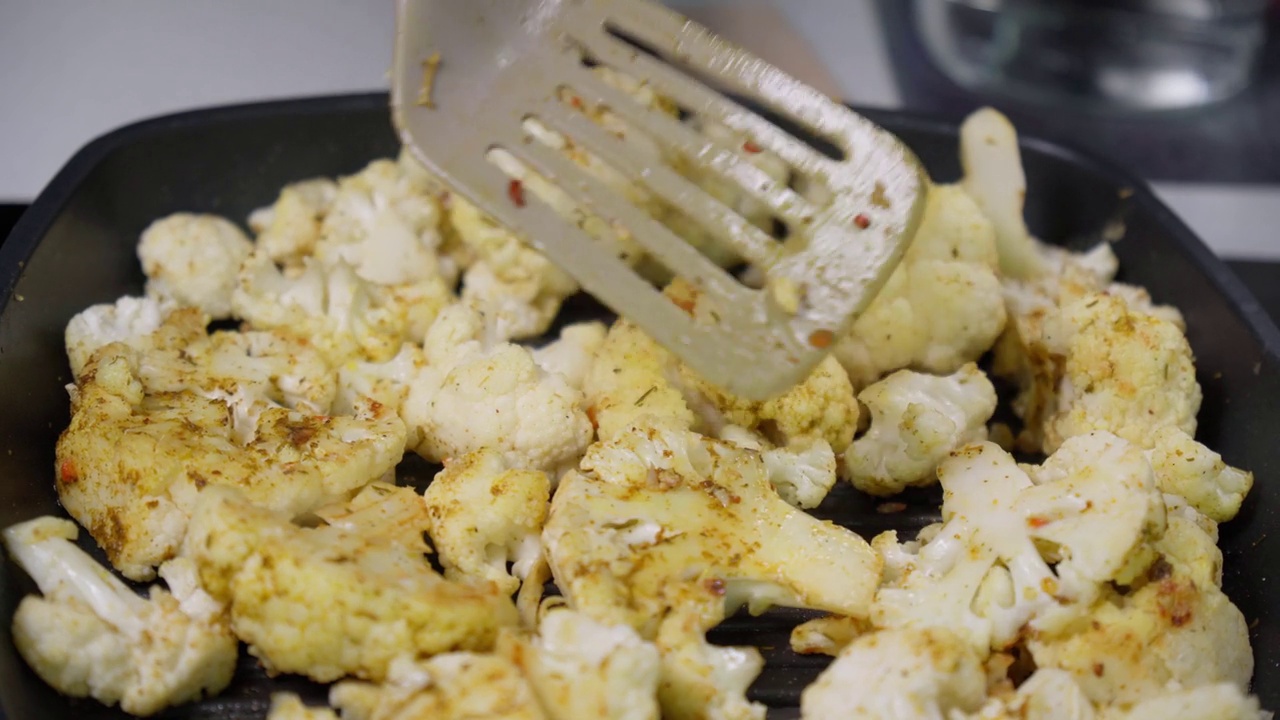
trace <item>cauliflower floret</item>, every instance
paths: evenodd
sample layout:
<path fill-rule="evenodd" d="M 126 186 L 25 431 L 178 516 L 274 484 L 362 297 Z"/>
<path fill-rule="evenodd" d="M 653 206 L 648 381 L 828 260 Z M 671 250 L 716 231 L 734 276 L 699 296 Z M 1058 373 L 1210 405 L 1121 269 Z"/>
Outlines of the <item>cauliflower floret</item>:
<path fill-rule="evenodd" d="M 148 600 L 139 596 L 73 544 L 79 532 L 73 522 L 51 517 L 42 517 L 13 526 L 3 531 L 4 544 L 15 561 L 35 581 L 43 596 L 25 596 L 13 617 L 13 641 L 22 656 L 44 681 L 65 695 L 91 697 L 109 706 L 118 703 L 126 712 L 141 716 L 151 715 L 164 708 L 216 694 L 229 684 L 236 664 L 238 644 L 227 624 L 224 612 L 195 582 L 172 581 L 169 591 L 153 586 Z M 184 568 L 175 568 L 174 577 L 182 576 Z"/>
<path fill-rule="evenodd" d="M 186 308 L 171 312 L 157 331 L 148 339 L 150 347 L 139 355 L 138 374 L 146 394 L 189 392 L 226 403 L 232 415 L 233 436 L 240 442 L 248 442 L 255 433 L 261 412 L 269 407 L 284 407 L 312 414 L 327 414 L 337 389 L 334 374 L 322 356 L 303 339 L 276 332 L 262 331 L 206 333 L 209 317 L 196 309 Z"/>
<path fill-rule="evenodd" d="M 790 636 L 790 647 L 796 654 L 822 654 L 835 656 L 857 638 L 871 630 L 870 624 L 864 619 L 833 615 L 809 620 L 794 627 Z"/>
<path fill-rule="evenodd" d="M 892 495 L 907 487 L 933 484 L 937 466 L 950 452 L 966 444 L 986 439 L 986 423 L 996 409 L 997 397 L 993 385 L 975 364 L 969 363 L 952 375 L 940 377 L 904 370 L 899 371 L 863 390 L 857 398 L 871 412 L 871 425 L 866 433 L 844 451 L 844 470 L 855 488 L 874 495 Z"/>
<path fill-rule="evenodd" d="M 1133 311 L 1121 299 L 1113 296 L 1103 295 L 1071 302 L 1062 309 L 1064 324 L 1073 330 L 1067 343 L 1057 412 L 1045 419 L 1045 449 L 1051 451 L 1067 438 L 1094 430 L 1105 430 L 1145 447 L 1156 429 L 1173 426 L 1194 435 L 1201 400 L 1191 350 L 1181 328 L 1166 320 Z"/>
<path fill-rule="evenodd" d="M 170 304 L 153 297 L 138 298 L 125 296 L 112 303 L 94 305 L 73 316 L 65 329 L 65 344 L 73 376 L 79 378 L 94 352 L 106 345 L 118 342 L 143 352 L 151 348 L 152 336 L 160 327 L 172 309 Z"/>
<path fill-rule="evenodd" d="M 944 185 L 931 187 L 920 227 L 903 259 L 874 300 L 853 324 L 851 331 L 838 340 L 833 352 L 858 387 L 865 387 L 891 371 L 908 367 L 937 374 L 953 373 L 967 362 L 975 361 L 991 346 L 1005 326 L 1006 314 L 996 271 L 995 237 L 990 223 L 960 187 Z"/>
<path fill-rule="evenodd" d="M 541 554 L 539 536 L 547 515 L 551 486 L 546 474 L 540 471 L 511 468 L 498 450 L 485 448 L 454 459 L 436 476 L 424 493 L 429 520 L 428 530 L 447 578 L 454 580 L 489 580 L 509 595 L 515 592 Z M 515 563 L 510 573 L 507 569 L 507 562 Z"/>
<path fill-rule="evenodd" d="M 409 336 L 410 308 L 402 303 L 390 301 L 375 286 L 360 279 L 347 264 L 339 262 L 326 266 L 309 257 L 299 270 L 285 274 L 263 252 L 255 252 L 242 266 L 232 301 L 234 312 L 255 329 L 273 329 L 307 338 L 335 368 L 352 359 L 383 361 L 391 358 Z M 422 305 L 429 310 L 447 304 L 451 298 L 440 297 Z"/>
<path fill-rule="evenodd" d="M 401 409 L 407 422 L 421 431 L 421 441 L 414 449 L 432 462 L 457 457 L 485 447 L 500 451 L 512 467 L 556 473 L 575 464 L 592 438 L 592 425 L 583 407 L 582 394 L 570 386 L 560 374 L 548 374 L 539 368 L 527 348 L 503 342 L 488 347 L 478 338 L 484 333 L 484 319 L 473 309 L 461 303 L 445 310 L 429 333 L 423 348 L 431 371 L 419 375 Z"/>
<path fill-rule="evenodd" d="M 801 717 L 807 720 L 841 720 L 854 717 L 867 720 L 896 720 L 908 718 L 942 718 L 978 710 L 986 700 L 986 680 L 981 657 L 960 638 L 942 628 L 886 630 L 859 637 L 841 651 L 837 658 L 801 695 Z"/>
<path fill-rule="evenodd" d="M 572 388 L 581 390 L 591 365 L 604 342 L 607 330 L 604 324 L 599 322 L 585 322 L 568 325 L 561 330 L 558 339 L 533 351 L 534 360 L 545 372 L 561 374 Z"/>
<path fill-rule="evenodd" d="M 342 262 L 352 267 L 358 277 L 375 285 L 394 286 L 433 281 L 452 287 L 458 271 L 450 259 L 437 254 L 443 240 L 439 228 L 442 222 L 442 211 L 434 193 L 427 183 L 418 181 L 414 174 L 405 172 L 394 160 L 375 160 L 357 174 L 342 178 L 321 225 L 319 240 L 315 247 L 315 257 L 326 265 Z"/>
<path fill-rule="evenodd" d="M 66 510 L 90 531 L 115 567 L 132 580 L 151 579 L 154 566 L 172 556 L 181 541 L 191 511 L 203 489 L 211 485 L 235 485 L 253 501 L 295 516 L 345 495 L 391 471 L 404 454 L 405 428 L 398 418 L 368 419 L 315 415 L 277 407 L 262 408 L 252 432 L 241 438 L 227 404 L 189 392 L 147 393 L 140 378 L 138 353 L 119 343 L 102 348 L 89 363 L 72 394 L 72 419 L 58 441 L 56 489 Z"/>
<path fill-rule="evenodd" d="M 1158 429 L 1150 439 L 1151 449 L 1148 454 L 1160 487 L 1164 492 L 1181 496 L 1196 509 L 1214 521 L 1223 522 L 1234 518 L 1253 483 L 1253 474 L 1224 464 L 1220 455 L 1201 444 L 1180 428 L 1171 426 Z"/>
<path fill-rule="evenodd" d="M 631 625 L 644 637 L 655 639 L 663 656 L 662 704 L 668 717 L 698 717 L 716 707 L 733 717 L 756 717 L 761 710 L 740 696 L 762 664 L 756 650 L 708 646 L 702 634 L 742 604 L 756 614 L 774 604 L 814 608 L 865 618 L 879 575 L 880 559 L 857 535 L 792 508 L 770 487 L 760 454 L 645 418 L 612 440 L 592 445 L 577 471 L 566 474 L 556 492 L 542 538 L 552 572 L 570 607 L 602 623 Z"/>
<path fill-rule="evenodd" d="M 339 716 L 328 706 L 318 707 L 305 705 L 296 694 L 285 692 L 272 693 L 267 720 L 339 720 Z"/>
<path fill-rule="evenodd" d="M 663 717 L 675 720 L 765 720 L 767 710 L 764 705 L 746 699 L 747 690 L 764 667 L 763 657 L 755 647 L 733 647 L 713 645 L 706 640 L 704 633 L 708 618 L 706 610 L 695 606 L 674 609 L 660 625 L 655 640 L 661 659 L 658 695 Z"/>
<path fill-rule="evenodd" d="M 495 585 L 447 581 L 433 570 L 424 556 L 428 549 L 422 537 L 428 525 L 427 508 L 412 490 L 376 483 L 365 488 L 344 507 L 317 512 L 328 523 L 311 529 L 293 525 L 288 516 L 255 506 L 229 488 L 206 489 L 194 511 L 182 553 L 194 561 L 210 594 L 229 605 L 233 629 L 271 673 L 291 671 L 325 683 L 349 674 L 374 681 L 386 680 L 392 660 L 403 654 L 415 659 L 453 650 L 483 650 L 492 647 L 499 629 L 517 622 L 515 606 Z"/>
<path fill-rule="evenodd" d="M 253 250 L 253 245 L 234 224 L 218 216 L 177 213 L 156 221 L 143 232 L 137 248 L 137 254 L 147 278 L 146 294 L 163 299 L 171 299 L 181 305 L 199 308 L 215 319 L 229 318 L 232 313 L 232 295 L 240 266 Z"/>
<path fill-rule="evenodd" d="M 970 445 L 956 452 L 937 469 L 944 494 L 942 527 L 932 529 L 926 542 L 912 546 L 899 545 L 892 530 L 874 539 L 873 544 L 886 558 L 887 584 L 878 591 L 871 618 L 877 627 L 943 627 L 952 630 L 980 651 L 1010 647 L 1024 632 L 1047 633 L 1081 617 L 1108 582 L 1129 582 L 1156 558 L 1149 544 L 1165 527 L 1164 507 L 1142 450 L 1108 433 L 1095 433 L 1070 440 L 1029 477 L 1007 453 L 990 443 Z"/>
<path fill-rule="evenodd" d="M 330 689 L 330 703 L 341 710 L 343 720 L 543 720 L 547 718 L 528 682 L 514 663 L 502 656 L 467 652 L 452 652 L 418 662 L 404 656 L 392 662 L 385 684 L 343 680 Z"/>
<path fill-rule="evenodd" d="M 747 602 L 757 614 L 773 604 L 815 608 L 855 616 L 866 616 L 881 561 L 856 534 L 817 520 L 791 507 L 770 487 L 760 454 L 643 419 L 613 440 L 592 445 L 580 464 L 580 471 L 567 474 L 553 498 L 543 539 L 554 576 L 571 605 L 600 621 L 629 624 L 648 636 L 677 591 L 734 608 Z"/>
<path fill-rule="evenodd" d="M 402 417 L 401 410 L 413 384 L 427 371 L 427 358 L 421 347 L 406 343 L 393 359 L 381 363 L 352 361 L 345 364 L 338 370 L 336 394 L 333 405 L 333 411 L 338 414 L 368 415 L 375 417 L 387 414 Z M 420 441 L 420 436 L 415 427 L 408 425 L 410 435 L 407 445 L 414 448 Z"/>
<path fill-rule="evenodd" d="M 1038 670 L 1027 679 L 1008 697 L 993 698 L 976 714 L 963 716 L 965 720 L 1096 720 L 1095 708 L 1069 673 L 1050 668 Z"/>
<path fill-rule="evenodd" d="M 1027 643 L 1038 668 L 1059 668 L 1073 674 L 1082 689 L 1096 703 L 1135 703 L 1162 693 L 1173 683 L 1188 688 L 1219 682 L 1231 682 L 1242 692 L 1246 690 L 1254 667 L 1245 617 L 1219 588 L 1222 556 L 1210 538 L 1193 520 L 1171 514 L 1167 531 L 1153 546 L 1160 558 L 1126 591 L 1109 591 L 1094 604 L 1085 620 L 1058 632 L 1033 636 Z"/>
<path fill-rule="evenodd" d="M 808 509 L 818 507 L 835 484 L 837 464 L 836 456 L 827 440 L 802 437 L 785 447 L 762 450 L 761 455 L 769 482 L 784 500 L 797 508 Z"/>
<path fill-rule="evenodd" d="M 273 205 L 252 211 L 248 219 L 249 228 L 257 234 L 256 247 L 277 263 L 291 267 L 297 267 L 304 258 L 312 254 L 320 235 L 321 222 L 337 194 L 338 184 L 328 178 L 318 178 L 290 184 L 284 187 Z"/>
<path fill-rule="evenodd" d="M 1114 257 L 1104 244 L 1082 256 L 1042 246 L 1048 271 L 1032 281 L 1005 281 L 1005 294 L 1012 322 L 995 349 L 994 373 L 1017 381 L 1020 391 L 1012 406 L 1026 425 L 1018 443 L 1024 450 L 1053 452 L 1066 438 L 1094 430 L 1107 430 L 1149 450 L 1159 429 L 1170 427 L 1194 436 L 1201 399 L 1191 349 L 1185 337 L 1181 316 L 1150 304 L 1149 296 L 1110 282 Z"/>
<path fill-rule="evenodd" d="M 1026 185 L 1015 129 L 1005 116 L 991 108 L 983 108 L 969 115 L 960 128 L 960 153 L 964 176 L 961 185 L 989 220 L 993 230 L 1002 274 L 1014 278 L 1030 278 L 1043 272 L 1045 263 L 1028 231 L 1023 215 Z"/>
<path fill-rule="evenodd" d="M 1238 685 L 1231 683 L 1216 683 L 1189 689 L 1167 690 L 1158 696 L 1147 699 L 1133 705 L 1126 710 L 1118 707 L 1106 710 L 1099 717 L 1103 720 L 1272 720 L 1272 713 L 1260 711 L 1257 699 L 1244 693 Z"/>
<path fill-rule="evenodd" d="M 576 720 L 580 718 L 596 718 L 600 720 L 658 720 L 659 652 L 653 644 L 645 641 L 629 626 L 602 624 L 579 612 L 557 608 L 547 613 L 539 623 L 537 636 L 520 642 L 525 672 L 551 720 Z"/>
<path fill-rule="evenodd" d="M 477 259 L 468 269 L 463 279 L 462 300 L 475 304 L 485 314 L 494 317 L 495 329 L 500 339 L 517 339 L 538 336 L 547 330 L 565 298 L 577 291 L 577 283 L 564 271 L 463 198 L 455 196 L 451 198 L 449 214 L 452 225 L 462 243 L 472 251 Z"/>
<path fill-rule="evenodd" d="M 658 417 L 671 426 L 693 428 L 697 419 L 681 392 L 669 379 L 677 374 L 678 362 L 673 355 L 632 323 L 621 318 L 613 324 L 590 367 L 583 384 L 583 390 L 598 437 L 604 442 L 615 439 L 641 416 Z"/>
<path fill-rule="evenodd" d="M 636 326 L 622 319 L 614 323 L 588 372 L 583 386 L 600 440 L 610 440 L 639 417 L 647 415 L 662 417 L 667 423 L 720 437 L 730 425 L 765 436 L 770 444 L 783 446 L 800 439 L 824 439 L 832 449 L 848 447 L 857 429 L 858 407 L 849 378 L 833 358 L 824 359 L 801 384 L 768 401 L 748 401 L 714 386 L 683 366 L 674 356 Z M 679 280 L 666 290 L 676 301 L 696 303 L 695 294 Z"/>

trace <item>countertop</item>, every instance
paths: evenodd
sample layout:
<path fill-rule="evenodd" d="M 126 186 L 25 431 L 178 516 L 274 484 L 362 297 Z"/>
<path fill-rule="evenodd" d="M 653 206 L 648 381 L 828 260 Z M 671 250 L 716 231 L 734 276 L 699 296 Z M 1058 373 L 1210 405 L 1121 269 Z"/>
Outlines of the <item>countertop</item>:
<path fill-rule="evenodd" d="M 4 0 L 0 16 L 0 164 L 0 202 L 29 201 L 78 147 L 108 130 L 144 117 L 196 107 L 282 97 L 384 89 L 393 22 L 392 3 L 367 0 L 116 0 L 110 3 L 87 3 L 76 0 Z M 874 0 L 670 0 L 675 5 L 832 94 L 857 104 L 900 108 L 904 101 Z M 1160 182 L 1154 187 L 1221 256 L 1280 260 L 1274 228 L 1280 227 L 1280 185 L 1232 185 Z"/>

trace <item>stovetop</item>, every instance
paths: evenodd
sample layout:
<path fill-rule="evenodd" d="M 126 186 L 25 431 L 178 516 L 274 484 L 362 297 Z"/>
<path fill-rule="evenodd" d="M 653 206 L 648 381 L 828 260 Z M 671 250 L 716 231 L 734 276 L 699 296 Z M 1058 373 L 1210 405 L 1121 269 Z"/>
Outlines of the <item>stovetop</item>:
<path fill-rule="evenodd" d="M 1280 261 L 1262 261 L 1228 260 L 1227 264 L 1237 273 L 1258 299 L 1261 304 L 1279 324 L 1280 322 L 1280 268 Z M 27 207 L 25 204 L 0 204 L 0 239 L 7 239 L 11 230 Z"/>

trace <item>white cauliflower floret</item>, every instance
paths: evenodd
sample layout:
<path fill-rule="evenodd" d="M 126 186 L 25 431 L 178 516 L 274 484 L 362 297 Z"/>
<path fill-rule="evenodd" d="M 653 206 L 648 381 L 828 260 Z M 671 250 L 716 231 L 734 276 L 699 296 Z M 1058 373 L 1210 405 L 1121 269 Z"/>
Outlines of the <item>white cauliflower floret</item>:
<path fill-rule="evenodd" d="M 857 398 L 872 414 L 868 431 L 844 451 L 844 470 L 855 488 L 874 495 L 892 495 L 907 487 L 933 484 L 937 465 L 952 451 L 966 444 L 986 439 L 986 422 L 995 411 L 997 399 L 994 387 L 979 368 L 972 362 L 951 375 L 939 377 L 903 369 L 863 390 Z"/>
<path fill-rule="evenodd" d="M 837 465 L 836 456 L 827 440 L 801 437 L 785 447 L 762 450 L 761 455 L 770 483 L 784 500 L 795 507 L 806 509 L 817 507 L 835 485 Z"/>
<path fill-rule="evenodd" d="M 976 713 L 964 716 L 964 720 L 1095 720 L 1096 715 L 1094 706 L 1069 673 L 1050 668 L 1038 670 L 1028 678 L 1010 696 L 993 698 Z"/>
<path fill-rule="evenodd" d="M 253 245 L 234 224 L 218 216 L 177 213 L 156 221 L 143 232 L 137 248 L 137 254 L 147 278 L 146 294 L 163 299 L 171 299 L 181 305 L 199 308 L 215 319 L 229 318 L 232 313 L 232 296 L 240 266 L 253 250 Z"/>
<path fill-rule="evenodd" d="M 592 425 L 583 407 L 582 394 L 570 386 L 560 374 L 548 374 L 538 367 L 527 348 L 503 342 L 487 347 L 478 338 L 484 333 L 483 318 L 473 309 L 460 303 L 445 310 L 429 332 L 424 347 L 430 370 L 417 377 L 401 409 L 406 421 L 421 431 L 421 440 L 414 450 L 433 461 L 455 458 L 485 447 L 500 451 L 511 466 L 556 473 L 575 464 L 592 438 Z"/>
<path fill-rule="evenodd" d="M 1234 518 L 1253 484 L 1253 474 L 1226 465 L 1219 454 L 1200 443 L 1179 427 L 1164 427 L 1157 430 L 1150 439 L 1150 450 L 1148 454 L 1161 490 L 1182 497 L 1196 509 L 1214 521 L 1223 522 Z"/>
<path fill-rule="evenodd" d="M 946 627 L 982 651 L 1009 647 L 1025 632 L 1051 632 L 1080 617 L 1109 582 L 1129 582 L 1156 558 L 1148 543 L 1164 529 L 1164 507 L 1142 451 L 1108 433 L 1095 433 L 1070 440 L 1029 477 L 1007 453 L 990 443 L 971 445 L 956 452 L 937 469 L 944 494 L 942 526 L 932 530 L 926 543 L 901 547 L 892 531 L 877 537 L 872 544 L 886 556 L 887 584 L 878 591 L 871 618 L 878 627 Z"/>
<path fill-rule="evenodd" d="M 57 442 L 57 491 L 66 510 L 89 530 L 115 567 L 132 580 L 152 578 L 154 566 L 173 556 L 182 538 L 191 511 L 205 486 L 232 485 L 241 488 L 252 501 L 296 516 L 342 497 L 391 471 L 403 455 L 406 431 L 398 418 L 331 417 L 275 407 L 263 407 L 250 431 L 236 427 L 236 418 L 224 402 L 192 392 L 148 392 L 140 378 L 138 354 L 123 344 L 103 347 L 88 365 L 72 395 L 72 420 Z"/>
<path fill-rule="evenodd" d="M 271 695 L 271 701 L 266 720 L 339 720 L 339 716 L 328 706 L 306 706 L 296 694 L 285 692 L 278 692 Z"/>
<path fill-rule="evenodd" d="M 392 663 L 385 682 L 381 684 L 356 681 L 343 681 L 330 688 L 329 703 L 340 709 L 343 720 L 541 720 L 547 718 L 528 682 L 516 664 L 503 656 L 468 652 L 452 652 L 418 662 L 403 656 Z"/>
<path fill-rule="evenodd" d="M 446 580 L 433 570 L 424 555 L 428 550 L 422 536 L 428 524 L 426 507 L 412 490 L 376 483 L 359 492 L 347 505 L 316 512 L 327 524 L 310 528 L 293 525 L 288 516 L 255 506 L 229 488 L 211 488 L 202 494 L 183 545 L 183 555 L 195 562 L 208 592 L 229 606 L 233 629 L 270 672 L 300 673 L 324 683 L 349 674 L 378 682 L 386 678 L 393 659 L 405 655 L 415 659 L 458 649 L 483 650 L 493 647 L 499 628 L 516 623 L 516 611 L 510 599 L 491 583 L 470 584 Z"/>
<path fill-rule="evenodd" d="M 983 108 L 969 115 L 960 128 L 960 154 L 965 176 L 961 184 L 965 192 L 973 199 L 990 222 L 994 232 L 1001 273 L 1012 278 L 1030 278 L 1043 272 L 1045 263 L 1028 231 L 1023 215 L 1026 185 L 1015 129 L 1005 116 L 991 108 Z"/>
<path fill-rule="evenodd" d="M 1156 696 L 1137 703 L 1126 709 L 1119 707 L 1108 708 L 1098 716 L 1101 720 L 1271 720 L 1272 713 L 1260 711 L 1257 698 L 1246 695 L 1238 685 L 1231 683 L 1214 683 L 1193 688 L 1167 690 Z"/>
<path fill-rule="evenodd" d="M 533 351 L 534 360 L 545 372 L 561 374 L 571 387 L 581 390 L 590 367 L 606 336 L 607 330 L 604 324 L 599 322 L 583 322 L 566 326 L 560 332 L 558 339 Z"/>
<path fill-rule="evenodd" d="M 312 254 L 320 235 L 321 223 L 337 192 L 337 183 L 325 177 L 293 183 L 284 187 L 273 205 L 252 211 L 248 219 L 249 228 L 257 234 L 256 247 L 276 262 L 290 267 L 299 265 L 304 258 Z"/>
<path fill-rule="evenodd" d="M 453 196 L 449 210 L 450 221 L 461 242 L 472 251 L 477 259 L 468 269 L 463 279 L 462 299 L 475 305 L 484 313 L 494 318 L 495 331 L 500 339 L 517 339 L 538 336 L 547 330 L 565 298 L 577 291 L 577 283 L 566 273 L 544 256 L 461 197 Z"/>
<path fill-rule="evenodd" d="M 457 276 L 457 269 L 449 259 L 437 253 L 443 241 L 439 229 L 443 219 L 441 208 L 431 188 L 392 160 L 373 161 L 357 174 L 342 178 L 321 224 L 319 241 L 315 245 L 315 257 L 326 265 L 342 262 L 352 267 L 358 277 L 376 285 L 393 286 L 434 281 L 451 287 Z"/>
<path fill-rule="evenodd" d="M 874 300 L 854 323 L 849 333 L 839 339 L 833 351 L 857 387 L 864 387 L 890 372 L 907 367 L 938 374 L 952 373 L 966 363 L 977 360 L 991 346 L 1005 326 L 1006 313 L 996 272 L 997 259 L 992 226 L 965 192 L 957 186 L 931 186 L 922 223 L 906 253 Z"/>
<path fill-rule="evenodd" d="M 854 616 L 866 616 L 879 575 L 880 559 L 857 535 L 792 508 L 770 487 L 760 454 L 690 432 L 642 420 L 610 441 L 592 445 L 577 471 L 566 474 L 553 498 L 543 540 L 552 572 L 570 607 L 606 624 L 630 624 L 646 638 L 655 639 L 663 656 L 662 704 L 667 717 L 705 717 L 716 707 L 734 717 L 757 717 L 763 710 L 740 695 L 762 665 L 755 649 L 719 648 L 706 644 L 703 634 L 742 604 L 757 615 L 772 605 L 817 608 Z"/>
<path fill-rule="evenodd" d="M 65 695 L 91 697 L 107 705 L 119 703 L 126 712 L 141 716 L 151 715 L 164 708 L 216 694 L 229 684 L 236 664 L 238 645 L 228 626 L 222 609 L 194 582 L 171 581 L 169 591 L 153 586 L 149 599 L 139 596 L 73 544 L 79 532 L 73 522 L 46 516 L 12 526 L 3 532 L 4 544 L 15 561 L 35 581 L 43 596 L 25 596 L 13 617 L 13 641 L 22 656 L 44 681 Z"/>
<path fill-rule="evenodd" d="M 843 720 L 849 717 L 870 720 L 943 719 L 978 710 L 986 700 L 986 680 L 981 657 L 960 638 L 942 628 L 886 630 L 859 637 L 841 651 L 837 658 L 801 695 L 801 717 L 807 720 Z"/>
<path fill-rule="evenodd" d="M 537 636 L 521 641 L 524 670 L 551 720 L 576 720 L 580 718 L 596 718 L 602 720 L 658 720 L 659 652 L 653 644 L 645 641 L 629 626 L 603 624 L 582 613 L 566 609 L 557 609 L 546 613 L 539 623 Z"/>
<path fill-rule="evenodd" d="M 154 297 L 137 298 L 125 296 L 112 303 L 94 305 L 73 316 L 65 329 L 65 344 L 73 376 L 80 376 L 93 353 L 105 345 L 118 342 L 140 351 L 146 351 L 151 347 L 152 335 L 162 324 L 172 308 L 166 303 Z"/>
<path fill-rule="evenodd" d="M 381 297 L 378 288 L 360 279 L 347 264 L 339 262 L 326 267 L 310 257 L 297 272 L 285 274 L 263 252 L 255 252 L 242 266 L 232 301 L 235 314 L 255 329 L 274 329 L 309 339 L 333 366 L 339 366 L 351 359 L 379 361 L 390 359 L 409 336 L 409 308 Z M 449 298 L 440 298 L 427 307 L 436 307 L 447 303 Z"/>
<path fill-rule="evenodd" d="M 541 554 L 539 536 L 547 515 L 551 486 L 545 472 L 510 467 L 499 451 L 485 448 L 454 459 L 435 477 L 424 493 L 429 520 L 428 530 L 447 578 L 454 580 L 487 580 L 496 584 L 508 595 L 515 592 Z M 510 573 L 507 568 L 507 562 L 515 563 Z"/>

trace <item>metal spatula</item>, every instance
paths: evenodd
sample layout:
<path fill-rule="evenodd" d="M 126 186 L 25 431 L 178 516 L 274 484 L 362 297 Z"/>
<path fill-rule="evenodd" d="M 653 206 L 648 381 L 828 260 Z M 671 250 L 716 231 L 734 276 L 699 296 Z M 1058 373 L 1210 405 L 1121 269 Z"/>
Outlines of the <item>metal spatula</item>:
<path fill-rule="evenodd" d="M 749 399 L 767 399 L 803 380 L 879 290 L 910 241 L 922 211 L 927 179 L 915 157 L 894 137 L 853 112 L 674 12 L 644 0 L 399 0 L 391 101 L 398 132 L 422 163 L 462 195 L 543 252 L 603 303 L 632 321 L 708 380 Z M 762 287 L 749 287 L 637 206 L 592 177 L 561 150 L 536 140 L 526 123 L 535 120 L 608 165 L 696 223 L 765 274 Z M 546 179 L 584 212 L 631 236 L 655 260 L 702 291 L 694 314 L 677 306 L 621 259 L 618 245 L 590 236 L 573 218 L 534 197 L 527 198 L 496 163 L 497 150 Z M 636 151 L 582 112 L 583 103 L 608 111 L 658 144 L 665 155 L 713 170 L 768 207 L 789 231 L 782 242 L 762 231 L 672 168 Z M 646 106 L 600 78 L 594 66 L 603 66 L 646 84 L 690 115 L 728 127 L 747 141 L 735 144 L 712 140 L 678 118 Z M 835 159 L 725 95 L 745 98 L 840 149 L 844 158 Z M 747 159 L 762 148 L 774 152 L 790 166 L 805 194 L 773 180 Z"/>

